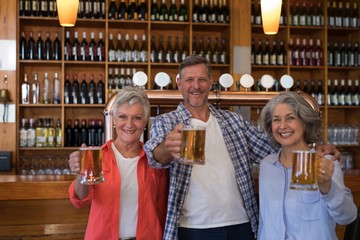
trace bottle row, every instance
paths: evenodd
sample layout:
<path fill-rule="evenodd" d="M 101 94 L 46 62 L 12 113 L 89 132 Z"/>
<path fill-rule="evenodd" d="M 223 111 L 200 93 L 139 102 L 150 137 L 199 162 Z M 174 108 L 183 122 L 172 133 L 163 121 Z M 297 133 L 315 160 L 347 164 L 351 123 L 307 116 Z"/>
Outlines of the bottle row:
<path fill-rule="evenodd" d="M 316 2 L 314 1 L 303 1 L 295 0 L 290 2 L 290 16 L 289 20 L 290 20 L 289 24 L 293 26 L 323 26 L 324 24 L 324 15 L 322 1 L 318 0 Z"/>
<path fill-rule="evenodd" d="M 352 4 L 348 1 L 347 1 L 344 6 L 342 1 L 337 1 L 333 0 L 332 2 L 328 1 L 327 11 L 328 13 L 328 26 L 332 28 L 338 27 L 349 28 L 358 28 L 360 25 L 360 20 L 358 6 L 358 2 L 356 1 L 352 2 Z"/>
<path fill-rule="evenodd" d="M 58 73 L 55 73 L 52 81 L 50 80 L 47 72 L 45 72 L 42 83 L 38 78 L 38 73 L 33 73 L 33 79 L 31 83 L 29 82 L 27 73 L 24 74 L 24 80 L 21 86 L 21 104 L 38 104 L 40 103 L 47 104 L 53 103 L 54 104 L 60 104 L 61 102 L 60 98 L 61 90 L 61 82 Z M 51 89 L 53 90 L 51 95 Z"/>
<path fill-rule="evenodd" d="M 72 119 L 67 119 L 65 130 L 65 144 L 64 142 L 65 147 L 80 147 L 83 143 L 89 146 L 101 146 L 104 142 L 104 133 L 103 120 L 99 119 L 81 119 L 81 123 L 79 119 L 70 120 Z"/>
<path fill-rule="evenodd" d="M 348 78 L 347 85 L 346 87 L 345 84 L 345 80 L 341 78 L 340 85 L 338 79 L 334 79 L 332 84 L 331 86 L 331 81 L 329 78 L 328 83 L 328 90 L 327 101 L 328 105 L 338 106 L 338 105 L 342 106 L 347 105 L 360 105 L 360 97 L 359 80 L 357 79 L 355 80 L 355 84 L 356 85 L 352 86 L 352 80 Z"/>
<path fill-rule="evenodd" d="M 20 167 L 19 171 L 21 175 L 70 175 L 71 171 L 68 162 L 68 155 L 48 155 L 44 156 L 20 156 Z"/>
<path fill-rule="evenodd" d="M 44 42 L 42 38 L 42 33 L 40 30 L 38 33 L 38 38 L 35 42 L 33 31 L 29 31 L 29 38 L 27 38 L 24 30 L 21 34 L 19 49 L 19 60 L 27 60 L 25 59 L 33 60 L 61 60 L 62 55 L 61 48 L 61 43 L 59 39 L 59 34 L 57 31 L 55 34 L 55 39 L 51 40 L 50 32 L 46 32 L 46 39 Z"/>
<path fill-rule="evenodd" d="M 229 23 L 230 21 L 230 11 L 228 6 L 226 2 L 226 0 L 202 0 L 200 5 L 198 0 L 194 0 L 194 5 L 192 11 L 192 21 L 195 22 L 202 22 L 223 23 Z"/>
<path fill-rule="evenodd" d="M 113 73 L 113 68 L 109 68 L 108 83 L 108 94 L 109 98 L 114 94 L 120 89 L 124 88 L 126 86 L 134 86 L 133 79 L 132 79 L 134 75 L 137 71 L 136 68 L 132 68 L 132 73 L 130 68 L 126 68 L 126 72 L 124 68 L 120 68 L 120 72 L 119 73 L 119 68 L 114 68 L 114 72 Z"/>
<path fill-rule="evenodd" d="M 58 16 L 57 11 L 57 7 L 56 0 L 19 0 L 19 16 L 31 16 L 52 17 L 56 17 Z"/>
<path fill-rule="evenodd" d="M 261 25 L 262 24 L 261 9 L 261 0 L 252 0 L 251 3 L 251 24 L 257 25 Z M 284 3 L 282 3 L 281 11 L 280 15 L 280 19 L 279 24 L 282 25 L 286 25 L 287 23 L 287 16 L 286 9 L 284 5 Z"/>
<path fill-rule="evenodd" d="M 320 38 L 315 40 L 310 38 L 308 41 L 305 37 L 301 41 L 300 38 L 296 38 L 295 43 L 294 45 L 293 40 L 294 39 L 290 38 L 288 49 L 289 66 L 323 66 L 323 50 L 321 46 L 321 42 Z M 314 41 L 316 41 L 316 45 L 314 45 Z"/>
<path fill-rule="evenodd" d="M 21 126 L 19 132 L 19 139 L 20 139 L 19 143 L 20 147 L 61 147 L 62 143 L 61 120 L 57 118 L 56 127 L 54 124 L 54 119 L 50 117 L 46 118 L 38 118 L 37 120 L 34 118 L 21 118 Z"/>
<path fill-rule="evenodd" d="M 284 41 L 280 39 L 280 43 L 278 45 L 276 40 L 273 40 L 271 48 L 270 45 L 269 40 L 265 40 L 265 45 L 263 44 L 263 40 L 259 39 L 256 47 L 255 43 L 255 39 L 252 39 L 251 52 L 251 64 L 262 65 L 286 65 L 286 55 L 287 57 L 286 51 L 284 45 Z"/>
<path fill-rule="evenodd" d="M 339 44 L 338 42 L 334 42 L 332 46 L 329 42 L 328 45 L 328 66 L 333 66 L 352 67 L 356 67 L 360 66 L 360 59 L 359 42 L 347 42 L 347 45 L 344 41 Z"/>
<path fill-rule="evenodd" d="M 359 128 L 357 125 L 343 124 L 337 124 L 335 125 L 333 124 L 329 126 L 327 131 L 328 135 L 328 142 L 329 144 L 340 145 L 359 145 Z"/>
<path fill-rule="evenodd" d="M 196 37 L 193 37 L 193 41 L 192 46 L 193 44 L 192 54 L 195 55 L 199 55 L 206 58 L 208 61 L 214 64 L 229 64 L 229 55 L 229 47 L 228 42 L 226 38 L 221 38 L 221 39 L 217 37 L 211 38 L 210 36 L 206 37 L 205 36 L 201 36 L 200 38 L 199 36 L 199 41 L 198 43 Z M 207 39 L 206 44 L 204 39 Z"/>

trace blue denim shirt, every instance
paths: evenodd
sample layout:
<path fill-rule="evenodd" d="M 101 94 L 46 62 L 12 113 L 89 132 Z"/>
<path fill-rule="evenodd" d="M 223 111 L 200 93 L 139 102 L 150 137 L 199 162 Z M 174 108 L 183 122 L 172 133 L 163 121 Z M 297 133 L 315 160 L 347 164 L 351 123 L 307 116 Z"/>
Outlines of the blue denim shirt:
<path fill-rule="evenodd" d="M 270 145 L 265 134 L 252 125 L 240 115 L 234 112 L 224 110 L 220 110 L 209 104 L 209 109 L 218 122 L 220 126 L 227 149 L 234 166 L 235 170 L 237 184 L 244 200 L 245 208 L 250 219 L 253 230 L 256 234 L 258 222 L 258 209 L 255 197 L 254 186 L 250 167 L 252 163 L 257 163 L 266 156 L 276 151 Z M 153 154 L 153 149 L 165 140 L 166 136 L 172 131 L 177 124 L 181 123 L 190 124 L 191 114 L 181 102 L 176 110 L 157 116 L 155 122 L 151 125 L 150 140 L 146 142 L 145 149 L 150 165 L 156 168 L 169 168 L 170 172 L 170 184 L 167 216 L 164 237 L 164 239 L 177 239 L 177 233 L 179 225 L 179 217 L 191 179 L 192 165 L 180 164 L 174 161 L 165 166 L 155 161 Z"/>

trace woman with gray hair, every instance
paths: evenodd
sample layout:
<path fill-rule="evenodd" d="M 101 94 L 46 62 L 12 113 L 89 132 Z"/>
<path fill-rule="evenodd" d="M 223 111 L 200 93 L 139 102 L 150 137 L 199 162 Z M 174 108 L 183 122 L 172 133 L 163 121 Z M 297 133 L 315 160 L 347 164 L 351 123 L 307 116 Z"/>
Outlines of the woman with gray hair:
<path fill-rule="evenodd" d="M 107 141 L 102 147 L 102 153 L 103 159 L 102 166 L 105 182 L 95 185 L 82 185 L 78 179 L 74 180 L 69 189 L 70 199 L 75 207 L 80 208 L 91 204 L 91 208 L 86 231 L 85 239 L 125 239 L 130 240 L 135 239 L 151 239 L 160 240 L 163 236 L 166 215 L 168 184 L 168 175 L 167 170 L 155 169 L 150 167 L 140 138 L 147 123 L 150 106 L 146 93 L 142 90 L 132 87 L 125 87 L 119 91 L 112 106 L 110 113 L 116 133 L 116 139 Z M 69 164 L 72 172 L 79 173 L 80 152 L 76 151 L 70 154 Z"/>
<path fill-rule="evenodd" d="M 318 158 L 318 170 L 317 174 L 318 190 L 312 191 L 302 191 L 289 188 L 292 172 L 292 158 L 291 153 L 296 150 L 315 151 L 310 144 L 319 142 L 320 136 L 321 119 L 318 112 L 314 111 L 308 102 L 296 92 L 283 92 L 270 100 L 262 110 L 259 121 L 259 125 L 266 133 L 274 146 L 280 147 L 280 152 L 272 154 L 263 159 L 260 164 L 259 185 L 260 209 L 260 219 L 258 235 L 258 239 L 262 240 L 269 239 L 330 239 L 337 239 L 335 230 L 336 224 L 349 224 L 356 218 L 356 208 L 350 190 L 344 186 L 343 175 L 339 162 L 323 158 Z"/>

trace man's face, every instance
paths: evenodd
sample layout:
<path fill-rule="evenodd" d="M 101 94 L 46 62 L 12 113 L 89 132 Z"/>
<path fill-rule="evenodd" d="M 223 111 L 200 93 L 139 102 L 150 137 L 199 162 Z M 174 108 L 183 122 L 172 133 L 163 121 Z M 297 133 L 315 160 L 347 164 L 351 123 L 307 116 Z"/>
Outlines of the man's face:
<path fill-rule="evenodd" d="M 207 101 L 209 93 L 213 83 L 212 79 L 209 79 L 207 72 L 206 66 L 203 64 L 199 64 L 195 65 L 189 66 L 182 70 L 182 75 L 177 83 L 179 88 L 182 93 L 185 106 L 189 108 L 197 108 L 202 107 L 207 105 Z"/>

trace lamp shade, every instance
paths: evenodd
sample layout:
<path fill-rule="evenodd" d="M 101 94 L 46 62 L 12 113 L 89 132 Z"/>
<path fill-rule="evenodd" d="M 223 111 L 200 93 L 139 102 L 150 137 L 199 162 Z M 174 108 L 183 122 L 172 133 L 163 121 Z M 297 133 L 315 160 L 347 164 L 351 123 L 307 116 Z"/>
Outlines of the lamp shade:
<path fill-rule="evenodd" d="M 280 19 L 282 0 L 261 0 L 261 11 L 264 34 L 273 35 L 277 33 L 278 31 Z"/>
<path fill-rule="evenodd" d="M 66 27 L 72 27 L 75 25 L 77 17 L 78 10 L 79 0 L 56 0 L 58 14 L 60 25 Z"/>

